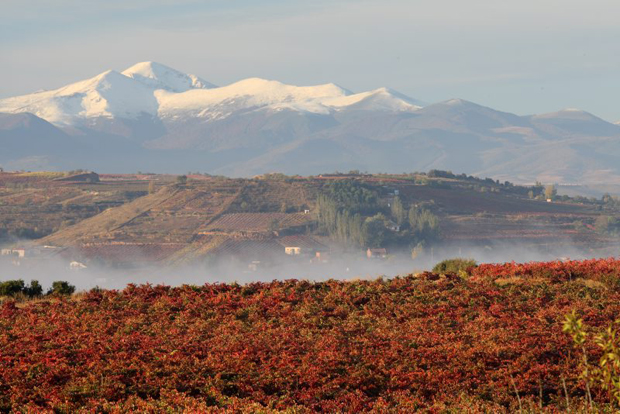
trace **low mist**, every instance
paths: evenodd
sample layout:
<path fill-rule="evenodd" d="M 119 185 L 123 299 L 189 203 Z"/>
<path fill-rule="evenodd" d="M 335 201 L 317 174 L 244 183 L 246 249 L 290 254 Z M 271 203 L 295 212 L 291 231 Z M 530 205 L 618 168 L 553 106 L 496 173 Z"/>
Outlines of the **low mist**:
<path fill-rule="evenodd" d="M 617 255 L 619 247 L 595 250 L 579 248 L 575 246 L 543 244 L 535 245 L 496 243 L 488 246 L 450 246 L 427 248 L 413 260 L 409 251 L 391 252 L 386 259 L 368 259 L 363 251 L 352 253 L 332 254 L 328 263 L 318 263 L 302 257 L 280 257 L 263 262 L 259 260 L 245 260 L 239 257 L 219 258 L 216 262 L 164 267 L 160 266 L 146 266 L 137 258 L 135 267 L 118 268 L 100 265 L 89 265 L 85 268 L 71 270 L 70 261 L 59 258 L 21 260 L 18 265 L 9 258 L 2 257 L 0 261 L 0 281 L 22 279 L 27 283 L 37 279 L 47 290 L 55 280 L 63 280 L 75 285 L 78 290 L 86 290 L 96 287 L 108 289 L 122 289 L 128 284 L 162 284 L 174 286 L 185 284 L 202 285 L 206 283 L 233 283 L 268 282 L 273 280 L 300 279 L 319 281 L 330 279 L 348 280 L 353 279 L 373 279 L 379 277 L 391 277 L 429 270 L 437 263 L 447 258 L 462 257 L 475 259 L 478 263 L 525 262 L 607 257 Z"/>

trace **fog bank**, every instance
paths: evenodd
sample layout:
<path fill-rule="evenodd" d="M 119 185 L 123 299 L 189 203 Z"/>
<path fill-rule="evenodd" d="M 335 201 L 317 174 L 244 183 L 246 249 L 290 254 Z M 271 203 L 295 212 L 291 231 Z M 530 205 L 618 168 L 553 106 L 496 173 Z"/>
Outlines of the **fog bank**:
<path fill-rule="evenodd" d="M 0 281 L 22 279 L 27 283 L 36 279 L 47 289 L 55 280 L 64 280 L 76 286 L 78 290 L 86 290 L 96 287 L 108 289 L 122 289 L 128 284 L 162 284 L 174 286 L 185 284 L 202 285 L 206 283 L 233 283 L 268 282 L 274 280 L 303 279 L 312 281 L 362 279 L 373 279 L 379 277 L 391 277 L 429 270 L 441 260 L 457 257 L 473 258 L 479 263 L 524 262 L 607 257 L 617 255 L 619 250 L 616 245 L 603 249 L 585 249 L 567 245 L 496 244 L 487 246 L 450 246 L 427 248 L 413 260 L 409 251 L 392 252 L 384 259 L 368 259 L 363 252 L 331 254 L 328 263 L 319 263 L 307 257 L 284 257 L 262 261 L 245 261 L 243 257 L 218 258 L 217 261 L 200 262 L 189 265 L 164 267 L 137 265 L 132 268 L 117 268 L 99 265 L 89 265 L 85 268 L 71 269 L 68 261 L 57 257 L 42 260 L 23 260 L 16 265 L 13 260 L 0 260 Z"/>

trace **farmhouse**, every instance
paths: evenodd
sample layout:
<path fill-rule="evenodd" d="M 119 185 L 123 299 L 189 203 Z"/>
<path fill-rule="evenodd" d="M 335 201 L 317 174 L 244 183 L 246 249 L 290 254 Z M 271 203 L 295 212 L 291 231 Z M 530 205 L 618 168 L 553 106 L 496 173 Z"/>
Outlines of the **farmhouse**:
<path fill-rule="evenodd" d="M 0 249 L 0 257 L 3 259 L 7 259 L 11 261 L 13 265 L 18 266 L 25 262 L 44 261 L 51 258 L 65 249 L 52 246 L 26 246 L 28 247 L 20 246 L 17 247 Z"/>
<path fill-rule="evenodd" d="M 62 250 L 62 249 L 52 246 L 42 246 L 44 247 L 35 246 L 27 247 L 20 246 L 12 248 L 5 248 L 0 250 L 0 256 L 9 256 L 22 259 L 23 258 L 43 258 Z"/>
<path fill-rule="evenodd" d="M 285 246 L 285 253 L 289 255 L 300 255 L 301 253 L 301 247 L 299 246 Z"/>
<path fill-rule="evenodd" d="M 294 256 L 304 255 L 305 256 L 315 256 L 317 252 L 327 252 L 329 249 L 324 245 L 318 242 L 311 237 L 300 235 L 296 235 L 294 236 L 286 236 L 279 239 L 278 243 L 283 246 L 286 254 Z"/>
<path fill-rule="evenodd" d="M 3 256 L 11 256 L 20 258 L 24 258 L 26 255 L 27 250 L 24 248 L 15 248 L 11 249 L 1 249 L 0 254 Z"/>

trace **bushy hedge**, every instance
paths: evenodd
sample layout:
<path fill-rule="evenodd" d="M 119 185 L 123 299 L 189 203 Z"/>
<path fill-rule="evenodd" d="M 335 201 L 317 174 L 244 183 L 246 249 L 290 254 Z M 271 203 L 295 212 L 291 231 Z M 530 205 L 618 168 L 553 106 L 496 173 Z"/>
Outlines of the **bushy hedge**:
<path fill-rule="evenodd" d="M 31 298 L 38 297 L 43 295 L 43 286 L 36 280 L 32 280 L 28 286 L 21 278 L 17 280 L 11 280 L 0 282 L 0 297 L 2 296 L 15 297 L 21 295 Z M 72 295 L 75 291 L 75 286 L 72 285 L 65 281 L 55 281 L 47 292 L 48 295 Z"/>
<path fill-rule="evenodd" d="M 450 273 L 459 274 L 463 272 L 469 273 L 474 268 L 477 266 L 477 262 L 473 259 L 459 258 L 455 258 L 451 259 L 447 259 L 440 262 L 434 266 L 432 272 L 442 274 Z"/>

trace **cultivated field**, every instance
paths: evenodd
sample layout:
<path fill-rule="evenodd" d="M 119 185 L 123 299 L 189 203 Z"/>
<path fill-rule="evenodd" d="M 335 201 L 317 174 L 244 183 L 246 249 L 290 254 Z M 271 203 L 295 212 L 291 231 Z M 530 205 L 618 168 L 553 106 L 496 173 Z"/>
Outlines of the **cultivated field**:
<path fill-rule="evenodd" d="M 620 313 L 620 261 L 610 259 L 576 262 L 482 265 L 459 275 L 427 273 L 374 281 L 324 282 L 291 281 L 240 285 L 217 284 L 174 288 L 162 286 L 129 286 L 121 291 L 93 291 L 67 299 L 45 298 L 17 305 L 9 298 L 0 306 L 0 411 L 65 412 L 189 411 L 194 412 L 501 412 L 586 412 L 616 412 L 618 400 L 604 388 L 595 371 L 602 353 L 592 336 L 603 331 Z M 573 311 L 584 320 L 587 334 L 583 349 L 574 346 L 572 337 L 562 331 L 566 315 Z M 584 351 L 591 375 L 584 381 Z"/>

